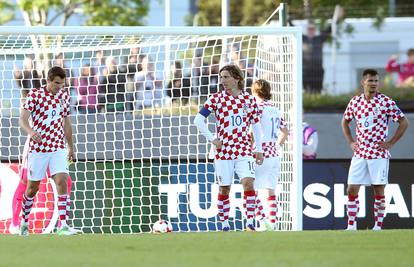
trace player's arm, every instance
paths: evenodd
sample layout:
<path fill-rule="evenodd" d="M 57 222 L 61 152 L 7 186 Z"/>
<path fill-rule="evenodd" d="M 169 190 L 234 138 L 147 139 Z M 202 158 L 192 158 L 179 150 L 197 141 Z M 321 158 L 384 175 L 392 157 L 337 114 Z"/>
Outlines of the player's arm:
<path fill-rule="evenodd" d="M 264 159 L 262 143 L 263 137 L 263 133 L 262 126 L 260 122 L 256 122 L 258 123 L 253 123 L 252 127 L 253 131 L 254 140 L 256 147 L 257 150 L 256 155 L 256 164 L 260 165 L 262 164 Z"/>
<path fill-rule="evenodd" d="M 207 140 L 215 145 L 216 149 L 221 149 L 222 144 L 221 141 L 214 137 L 213 133 L 211 133 L 205 120 L 210 114 L 211 113 L 207 108 L 203 107 L 196 116 L 194 120 L 194 123 L 200 132 Z"/>
<path fill-rule="evenodd" d="M 20 127 L 30 136 L 31 140 L 32 138 L 35 142 L 40 143 L 41 141 L 41 135 L 33 130 L 29 123 L 29 120 L 31 113 L 27 110 L 23 108 L 22 108 L 20 114 L 19 123 Z"/>
<path fill-rule="evenodd" d="M 398 121 L 399 125 L 394 135 L 389 141 L 379 142 L 378 144 L 380 148 L 389 150 L 394 144 L 398 142 L 398 141 L 403 135 L 408 127 L 409 123 L 407 118 L 405 116 L 398 119 Z"/>
<path fill-rule="evenodd" d="M 66 116 L 64 119 L 64 134 L 67 142 L 68 154 L 68 161 L 71 162 L 74 160 L 74 150 L 73 143 L 72 128 L 72 124 L 69 116 Z"/>
<path fill-rule="evenodd" d="M 277 142 L 278 146 L 282 146 L 286 141 L 288 137 L 289 133 L 288 129 L 286 128 L 288 127 L 282 127 L 284 128 L 280 128 L 280 133 L 281 133 L 278 137 L 278 138 Z"/>
<path fill-rule="evenodd" d="M 351 130 L 349 126 L 349 125 L 351 121 L 347 120 L 343 118 L 342 121 L 341 126 L 342 124 L 342 130 L 344 134 L 345 138 L 349 144 L 352 150 L 355 151 L 358 149 L 358 145 L 354 140 L 352 136 Z"/>

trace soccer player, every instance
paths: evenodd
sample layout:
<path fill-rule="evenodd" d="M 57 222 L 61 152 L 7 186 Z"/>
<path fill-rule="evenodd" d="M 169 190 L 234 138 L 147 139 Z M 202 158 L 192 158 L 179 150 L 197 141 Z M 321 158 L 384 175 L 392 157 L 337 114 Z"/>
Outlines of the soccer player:
<path fill-rule="evenodd" d="M 216 176 L 218 180 L 219 188 L 218 202 L 219 216 L 221 222 L 223 231 L 230 231 L 229 219 L 230 204 L 229 195 L 234 173 L 237 173 L 244 190 L 244 203 L 247 218 L 246 229 L 254 231 L 254 219 L 256 196 L 254 188 L 254 169 L 255 165 L 250 143 L 248 130 L 251 124 L 252 124 L 256 142 L 258 149 L 256 153 L 256 162 L 259 166 L 263 161 L 263 157 L 261 139 L 262 134 L 258 109 L 255 98 L 244 90 L 244 78 L 240 69 L 234 65 L 225 65 L 219 72 L 220 81 L 224 90 L 218 92 L 210 96 L 195 118 L 194 123 L 202 134 L 214 145 L 216 150 L 215 163 Z M 204 120 L 213 112 L 216 118 L 216 138 L 209 130 Z"/>
<path fill-rule="evenodd" d="M 28 163 L 27 159 L 29 150 L 30 138 L 27 138 L 24 148 L 23 153 L 22 162 L 22 166 L 20 172 L 20 181 L 15 191 L 12 202 L 12 221 L 9 227 L 9 232 L 12 234 L 19 234 L 20 230 L 19 228 L 21 220 L 21 216 L 23 196 L 26 190 L 28 176 L 27 171 L 28 167 Z M 68 196 L 71 196 L 72 181 L 71 177 L 68 175 Z M 67 199 L 66 219 L 68 219 L 70 212 L 70 198 Z M 69 227 L 69 230 L 75 233 L 80 233 L 81 231 L 72 227 Z M 47 173 L 44 179 L 50 178 L 50 171 L 47 167 Z"/>
<path fill-rule="evenodd" d="M 70 235 L 74 234 L 69 228 L 66 219 L 67 201 L 69 197 L 67 194 L 68 166 L 68 161 L 73 161 L 74 157 L 71 120 L 69 116 L 70 112 L 70 101 L 68 92 L 64 90 L 66 75 L 64 68 L 54 66 L 48 72 L 46 86 L 32 89 L 28 94 L 21 110 L 19 123 L 22 128 L 31 138 L 28 157 L 28 177 L 26 191 L 23 196 L 22 209 L 22 219 L 20 227 L 20 234 L 27 237 L 29 233 L 29 225 L 28 223 L 29 215 L 33 205 L 33 200 L 39 188 L 40 181 L 45 175 L 48 167 L 57 187 L 58 197 L 58 207 L 60 226 L 57 232 L 58 235 Z M 65 148 L 65 138 L 67 142 L 68 148 Z M 29 118 L 32 120 L 32 126 L 30 125 Z"/>
<path fill-rule="evenodd" d="M 385 199 L 384 192 L 385 186 L 388 182 L 389 159 L 390 155 L 389 150 L 403 135 L 408 126 L 408 121 L 404 115 L 393 100 L 385 95 L 378 92 L 379 80 L 379 76 L 377 71 L 373 69 L 367 69 L 363 71 L 361 83 L 363 89 L 363 93 L 352 98 L 348 104 L 342 120 L 342 127 L 345 137 L 354 153 L 351 163 L 348 176 L 348 186 L 347 190 L 348 198 L 347 208 L 348 224 L 347 230 L 357 230 L 357 219 L 359 207 L 358 193 L 361 185 L 373 185 L 375 199 L 374 204 L 374 211 L 375 225 L 372 230 L 381 230 L 383 225 L 383 220 L 385 216 Z M 387 141 L 389 119 L 399 123 L 399 125 L 393 137 Z M 356 122 L 356 142 L 353 137 L 349 125 L 354 118 Z"/>
<path fill-rule="evenodd" d="M 276 230 L 277 212 L 277 201 L 275 191 L 280 171 L 280 146 L 282 146 L 286 140 L 289 134 L 286 123 L 283 118 L 281 113 L 274 103 L 270 101 L 271 97 L 271 86 L 266 80 L 258 79 L 252 86 L 252 94 L 256 99 L 258 106 L 263 133 L 262 144 L 262 148 L 264 155 L 264 160 L 262 165 L 256 166 L 255 175 L 255 182 L 254 186 L 256 190 L 266 190 L 267 196 L 267 201 L 269 209 L 269 215 L 267 216 L 262 211 L 261 201 L 257 197 L 257 208 L 259 209 L 260 219 L 259 221 L 261 230 Z M 266 221 L 266 217 L 270 220 Z"/>

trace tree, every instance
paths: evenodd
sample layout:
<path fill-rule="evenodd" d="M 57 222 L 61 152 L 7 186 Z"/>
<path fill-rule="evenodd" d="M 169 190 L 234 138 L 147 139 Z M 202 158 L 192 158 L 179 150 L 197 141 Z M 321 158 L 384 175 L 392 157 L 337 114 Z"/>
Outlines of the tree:
<path fill-rule="evenodd" d="M 49 26 L 59 24 L 61 27 L 67 25 L 69 18 L 76 14 L 80 14 L 85 20 L 85 25 L 106 26 L 116 25 L 129 26 L 136 26 L 143 25 L 144 21 L 149 9 L 150 0 L 17 0 L 15 4 L 10 1 L 0 0 L 0 23 L 3 24 L 12 19 L 14 15 L 4 16 L 1 13 L 14 14 L 14 10 L 20 10 L 24 19 L 26 26 Z M 48 37 L 44 35 L 36 37 L 32 35 L 30 37 L 34 51 L 34 55 L 37 62 L 43 61 L 42 67 L 46 69 L 51 65 L 50 57 L 51 55 L 41 48 L 48 47 Z M 57 36 L 57 47 L 61 47 L 60 46 L 62 36 Z"/>
<path fill-rule="evenodd" d="M 276 0 L 230 0 L 230 25 L 251 26 L 256 26 L 261 25 L 282 2 L 287 3 L 289 17 L 292 19 L 320 19 L 322 20 L 331 18 L 336 4 L 345 7 L 346 17 L 361 18 L 369 17 L 374 18 L 380 22 L 384 17 L 388 15 L 389 4 L 389 0 L 339 0 L 335 1 L 329 0 L 288 0 L 284 1 Z M 196 14 L 198 25 L 203 26 L 217 26 L 221 25 L 221 0 L 198 0 L 197 4 L 198 10 Z M 396 15 L 401 16 L 414 15 L 410 8 L 406 7 L 412 3 L 412 0 L 398 0 L 396 4 Z M 191 26 L 192 22 L 191 18 L 187 21 Z"/>
<path fill-rule="evenodd" d="M 9 1 L 2 1 L 0 0 L 0 25 L 4 24 L 14 18 L 14 5 Z"/>
<path fill-rule="evenodd" d="M 57 20 L 60 20 L 60 25 L 65 26 L 69 18 L 75 14 L 81 14 L 86 20 L 86 25 L 107 26 L 113 25 L 134 26 L 143 25 L 143 18 L 147 15 L 149 7 L 149 0 L 61 0 L 17 0 L 17 6 L 22 12 L 26 25 L 31 26 L 39 25 L 48 26 L 55 24 Z"/>

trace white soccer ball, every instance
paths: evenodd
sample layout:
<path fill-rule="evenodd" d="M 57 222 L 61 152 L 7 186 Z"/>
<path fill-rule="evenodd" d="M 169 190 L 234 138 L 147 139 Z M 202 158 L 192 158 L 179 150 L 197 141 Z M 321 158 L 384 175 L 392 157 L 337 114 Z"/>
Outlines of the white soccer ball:
<path fill-rule="evenodd" d="M 172 228 L 173 230 L 171 223 L 165 220 L 158 220 L 158 221 L 154 223 L 152 227 L 152 231 L 155 233 L 167 233 L 172 232 Z"/>

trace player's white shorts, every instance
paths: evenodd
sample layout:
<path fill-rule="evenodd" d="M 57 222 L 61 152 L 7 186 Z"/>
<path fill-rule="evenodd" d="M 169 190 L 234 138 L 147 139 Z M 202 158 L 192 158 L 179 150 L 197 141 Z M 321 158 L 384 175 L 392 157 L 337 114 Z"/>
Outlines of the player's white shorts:
<path fill-rule="evenodd" d="M 52 176 L 58 173 L 69 173 L 68 163 L 67 158 L 68 154 L 66 149 L 61 149 L 54 152 L 43 153 L 39 152 L 33 152 L 29 153 L 28 158 L 28 180 L 34 181 L 38 181 L 42 180 L 45 176 L 48 165 Z"/>
<path fill-rule="evenodd" d="M 231 160 L 214 160 L 215 167 L 215 171 L 218 183 L 221 186 L 227 186 L 233 184 L 234 174 L 236 173 L 241 181 L 244 178 L 255 178 L 255 162 L 253 157 L 244 157 L 239 159 Z"/>
<path fill-rule="evenodd" d="M 255 174 L 255 181 L 254 185 L 255 189 L 271 189 L 275 190 L 278 180 L 280 169 L 280 161 L 279 157 L 271 157 L 269 158 L 265 158 L 262 164 L 263 165 L 256 165 Z"/>
<path fill-rule="evenodd" d="M 353 157 L 351 161 L 348 177 L 348 184 L 365 185 L 383 185 L 388 184 L 389 159 L 364 159 Z"/>

